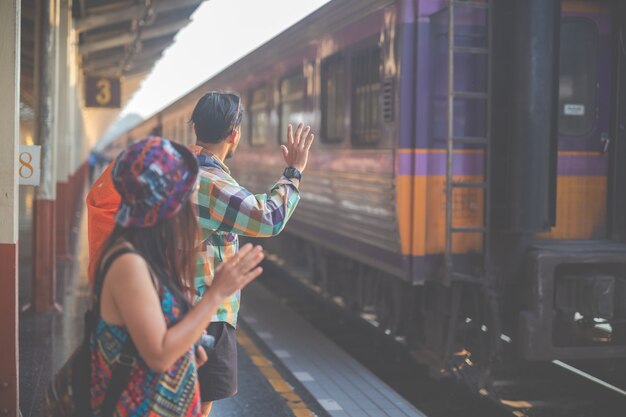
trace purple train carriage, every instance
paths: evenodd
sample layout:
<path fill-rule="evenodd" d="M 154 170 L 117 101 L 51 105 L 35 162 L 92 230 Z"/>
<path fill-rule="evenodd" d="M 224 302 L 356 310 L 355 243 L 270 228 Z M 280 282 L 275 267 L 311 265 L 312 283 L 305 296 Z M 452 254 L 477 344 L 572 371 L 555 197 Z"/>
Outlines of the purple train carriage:
<path fill-rule="evenodd" d="M 320 134 L 301 188 L 301 204 L 281 237 L 262 243 L 276 253 L 307 268 L 310 283 L 332 298 L 341 297 L 343 306 L 376 322 L 380 328 L 403 342 L 436 373 L 462 372 L 471 365 L 488 376 L 501 358 L 522 363 L 531 361 L 626 358 L 626 52 L 626 6 L 621 1 L 495 0 L 334 0 L 118 139 L 109 149 L 113 154 L 128 142 L 154 131 L 188 144 L 194 140 L 189 120 L 192 108 L 203 93 L 212 89 L 239 91 L 247 108 L 238 155 L 228 163 L 241 183 L 257 193 L 265 190 L 283 170 L 279 146 L 289 123 L 307 122 Z"/>

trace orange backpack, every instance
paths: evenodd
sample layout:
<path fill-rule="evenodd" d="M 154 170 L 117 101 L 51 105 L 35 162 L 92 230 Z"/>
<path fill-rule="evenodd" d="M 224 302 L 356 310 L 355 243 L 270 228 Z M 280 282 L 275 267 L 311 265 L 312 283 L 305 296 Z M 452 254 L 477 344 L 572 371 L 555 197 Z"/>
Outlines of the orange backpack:
<path fill-rule="evenodd" d="M 121 198 L 114 186 L 111 175 L 113 164 L 112 162 L 94 183 L 86 198 L 88 221 L 89 266 L 88 269 L 88 275 L 91 282 L 94 280 L 96 264 L 100 256 L 100 252 L 103 245 L 111 234 L 115 227 L 115 216 L 121 200 Z"/>

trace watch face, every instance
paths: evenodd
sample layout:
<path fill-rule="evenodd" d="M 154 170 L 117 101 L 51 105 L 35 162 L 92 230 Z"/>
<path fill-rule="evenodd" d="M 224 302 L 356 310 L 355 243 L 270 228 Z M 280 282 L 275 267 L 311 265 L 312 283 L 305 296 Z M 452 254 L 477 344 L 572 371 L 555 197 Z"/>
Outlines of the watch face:
<path fill-rule="evenodd" d="M 301 174 L 300 173 L 297 169 L 292 167 L 287 167 L 284 172 L 284 176 L 288 178 L 294 178 L 299 179 L 301 178 Z"/>

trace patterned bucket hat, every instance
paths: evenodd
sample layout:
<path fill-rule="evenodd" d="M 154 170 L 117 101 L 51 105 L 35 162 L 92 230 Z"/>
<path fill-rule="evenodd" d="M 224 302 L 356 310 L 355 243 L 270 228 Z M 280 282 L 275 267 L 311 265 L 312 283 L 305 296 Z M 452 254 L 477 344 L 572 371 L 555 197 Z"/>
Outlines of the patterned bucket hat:
<path fill-rule="evenodd" d="M 196 157 L 189 149 L 184 146 L 156 136 L 151 136 L 129 146 L 117 157 L 112 172 L 112 178 L 115 186 L 121 197 L 121 201 L 115 220 L 120 226 L 139 228 L 150 227 L 161 221 L 173 217 L 181 208 L 194 190 L 199 170 Z"/>

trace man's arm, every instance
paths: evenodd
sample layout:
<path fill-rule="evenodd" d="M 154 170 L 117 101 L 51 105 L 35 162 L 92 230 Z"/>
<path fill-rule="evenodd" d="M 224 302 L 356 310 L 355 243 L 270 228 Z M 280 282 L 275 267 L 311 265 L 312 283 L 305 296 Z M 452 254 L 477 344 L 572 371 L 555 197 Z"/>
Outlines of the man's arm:
<path fill-rule="evenodd" d="M 254 195 L 229 176 L 223 176 L 210 180 L 202 176 L 197 198 L 199 223 L 203 233 L 203 239 L 207 238 L 215 231 L 229 232 L 254 237 L 268 237 L 276 235 L 282 231 L 295 209 L 300 198 L 297 186 L 298 180 L 283 177 L 274 185 L 268 193 Z"/>
<path fill-rule="evenodd" d="M 206 239 L 216 230 L 254 237 L 271 237 L 281 232 L 292 214 L 300 198 L 298 190 L 299 179 L 282 177 L 271 189 L 269 193 L 265 194 L 254 195 L 240 185 L 226 173 L 215 172 L 212 179 L 208 179 L 201 175 L 200 189 L 197 195 L 199 222 L 203 232 L 203 239 Z M 310 127 L 300 124 L 294 134 L 292 126 L 288 126 L 287 144 L 280 146 L 286 166 L 294 168 L 302 173 L 306 167 L 310 148 L 314 140 L 314 134 L 310 132 Z"/>

